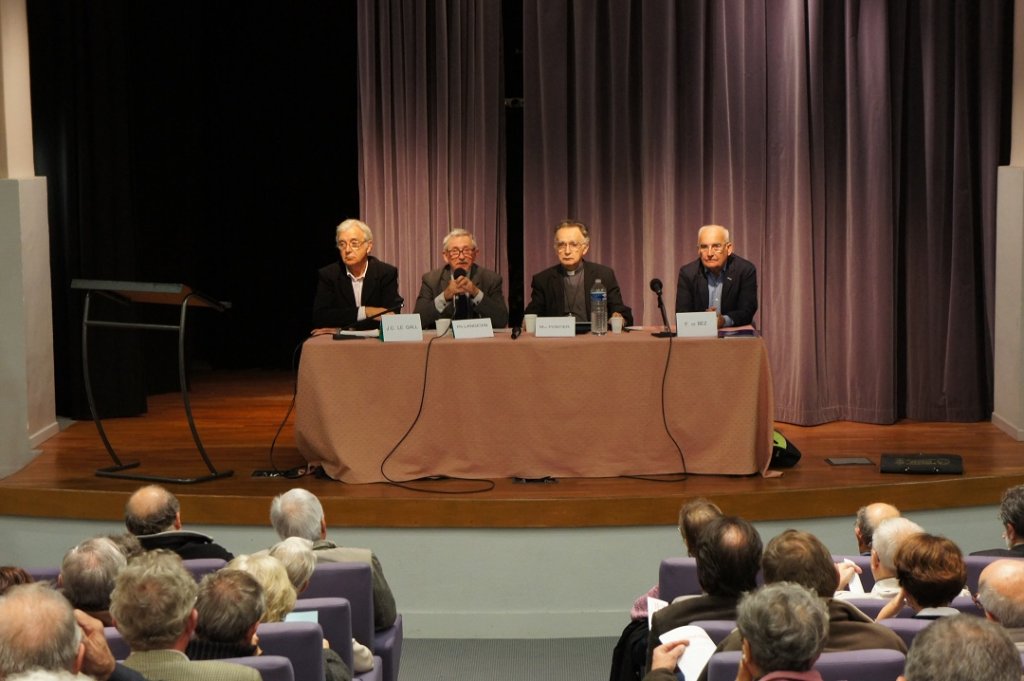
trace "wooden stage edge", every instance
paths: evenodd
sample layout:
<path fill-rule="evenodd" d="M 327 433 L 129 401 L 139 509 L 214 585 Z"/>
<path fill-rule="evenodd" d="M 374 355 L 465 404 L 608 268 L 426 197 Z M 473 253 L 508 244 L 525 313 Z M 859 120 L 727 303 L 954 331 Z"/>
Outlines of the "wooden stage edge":
<path fill-rule="evenodd" d="M 1024 482 L 1024 442 L 1017 442 L 990 423 L 936 423 L 902 422 L 887 426 L 840 422 L 813 427 L 776 424 L 803 452 L 802 462 L 779 477 L 691 476 L 684 481 L 658 482 L 622 478 L 564 479 L 548 484 L 522 484 L 499 479 L 489 491 L 475 492 L 481 483 L 446 481 L 417 483 L 431 492 L 412 491 L 385 484 L 351 485 L 308 477 L 295 479 L 251 477 L 255 469 L 289 469 L 304 462 L 295 446 L 292 418 L 279 435 L 271 466 L 269 448 L 291 399 L 292 377 L 288 372 L 212 372 L 193 377 L 192 407 L 199 433 L 217 470 L 234 470 L 232 477 L 191 485 L 167 485 L 180 499 L 185 524 L 267 526 L 271 498 L 294 486 L 303 486 L 321 497 L 331 527 L 531 528 L 673 525 L 682 502 L 699 495 L 711 499 L 728 511 L 755 521 L 850 516 L 863 504 L 881 500 L 893 502 L 906 511 L 997 505 L 1004 488 Z M 120 521 L 128 494 L 144 482 L 97 477 L 94 470 L 112 464 L 91 421 L 75 422 L 40 446 L 40 454 L 21 470 L 0 481 L 0 515 Z M 146 416 L 104 420 L 108 435 L 122 461 L 141 461 L 140 474 L 185 477 L 206 471 L 190 436 L 178 393 L 150 397 Z M 964 475 L 881 474 L 877 468 L 882 452 L 956 453 L 964 458 Z M 824 459 L 835 456 L 867 456 L 873 466 L 830 466 Z"/>

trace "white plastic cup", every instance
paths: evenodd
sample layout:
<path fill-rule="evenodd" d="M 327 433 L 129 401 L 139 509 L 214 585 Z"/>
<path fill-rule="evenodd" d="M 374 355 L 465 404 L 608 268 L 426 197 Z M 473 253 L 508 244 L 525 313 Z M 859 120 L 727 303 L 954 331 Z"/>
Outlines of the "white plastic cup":
<path fill-rule="evenodd" d="M 451 323 L 451 318 L 440 318 L 436 320 L 436 335 L 441 336 L 445 334 L 449 330 Z"/>
<path fill-rule="evenodd" d="M 524 321 L 525 329 L 527 333 L 534 334 L 536 330 L 536 321 L 539 315 L 535 314 L 526 314 L 524 317 Z"/>
<path fill-rule="evenodd" d="M 614 316 L 609 319 L 609 323 L 611 328 L 612 333 L 618 334 L 622 332 L 623 328 L 624 318 L 616 316 Z"/>

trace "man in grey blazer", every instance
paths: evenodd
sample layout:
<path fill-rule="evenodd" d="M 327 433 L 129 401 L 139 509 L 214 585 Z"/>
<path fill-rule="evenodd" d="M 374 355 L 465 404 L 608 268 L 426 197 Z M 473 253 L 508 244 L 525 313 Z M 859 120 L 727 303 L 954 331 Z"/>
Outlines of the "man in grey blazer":
<path fill-rule="evenodd" d="M 421 316 L 423 328 L 433 328 L 439 318 L 490 318 L 494 329 L 507 326 L 508 312 L 502 289 L 502 279 L 499 274 L 474 264 L 478 253 L 477 244 L 472 234 L 463 229 L 455 229 L 445 236 L 442 247 L 442 257 L 447 265 L 423 275 L 421 287 L 414 311 Z"/>

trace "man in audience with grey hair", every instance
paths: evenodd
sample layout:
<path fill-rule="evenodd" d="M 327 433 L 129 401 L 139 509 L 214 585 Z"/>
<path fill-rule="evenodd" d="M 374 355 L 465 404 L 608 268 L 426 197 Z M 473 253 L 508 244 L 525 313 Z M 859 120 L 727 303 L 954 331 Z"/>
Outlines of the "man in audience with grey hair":
<path fill-rule="evenodd" d="M 113 541 L 105 537 L 96 537 L 85 541 L 69 550 L 64 557 L 57 583 L 64 595 L 74 607 L 87 613 L 101 621 L 106 626 L 112 626 L 113 622 L 109 614 L 110 598 L 118 572 L 127 565 L 127 561 L 124 555 Z"/>
<path fill-rule="evenodd" d="M 904 517 L 894 517 L 881 522 L 873 533 L 870 568 L 875 581 L 870 592 L 863 594 L 841 591 L 836 592 L 836 598 L 860 598 L 867 597 L 891 599 L 900 591 L 895 564 L 895 557 L 897 552 L 907 538 L 913 535 L 924 533 L 924 528 Z"/>
<path fill-rule="evenodd" d="M 983 609 L 987 618 L 998 623 L 1003 627 L 1019 649 L 1024 651 L 1024 561 L 1017 559 L 999 559 L 986 566 L 980 574 L 978 591 L 976 600 Z"/>
<path fill-rule="evenodd" d="M 1022 674 L 1021 656 L 1005 631 L 993 622 L 970 615 L 962 614 L 940 618 L 916 635 L 907 655 L 903 675 L 897 678 L 901 681 L 1020 681 Z"/>
<path fill-rule="evenodd" d="M 207 535 L 182 529 L 180 503 L 174 495 L 159 485 L 147 485 L 132 494 L 125 506 L 125 523 L 129 532 L 135 535 L 146 550 L 167 549 L 176 553 L 183 559 L 208 558 L 218 558 L 229 561 L 233 558 L 232 554 L 216 543 Z"/>
<path fill-rule="evenodd" d="M 857 542 L 859 555 L 868 556 L 872 548 L 874 531 L 885 520 L 901 516 L 899 509 L 892 505 L 884 502 L 875 502 L 862 507 L 857 511 L 854 529 L 854 534 Z"/>
<path fill-rule="evenodd" d="M 194 638 L 187 644 L 186 655 L 193 660 L 211 660 L 259 655 L 256 631 L 265 611 L 265 601 L 262 587 L 256 579 L 245 571 L 225 568 L 205 576 L 199 585 L 196 603 L 197 620 Z"/>
<path fill-rule="evenodd" d="M 1024 557 L 1024 484 L 1009 488 L 1005 491 L 1001 500 L 999 517 L 1003 528 L 1002 537 L 1005 542 L 1005 548 L 998 548 L 972 552 L 971 555 L 1015 557 L 1019 558 Z"/>
<path fill-rule="evenodd" d="M 72 608 L 66 598 L 45 584 L 35 583 L 13 586 L 0 599 L 0 680 L 31 669 L 82 673 L 102 681 L 139 681 L 144 678 L 134 671 L 116 663 L 103 634 L 103 626 L 98 620 Z"/>
<path fill-rule="evenodd" d="M 298 537 L 310 540 L 318 562 L 363 562 L 371 565 L 373 579 L 374 623 L 377 630 L 385 629 L 393 625 L 397 616 L 395 600 L 376 555 L 370 549 L 347 547 L 341 547 L 327 540 L 327 525 L 322 505 L 315 495 L 302 488 L 295 488 L 273 499 L 270 515 L 272 524 L 280 538 Z"/>
<path fill-rule="evenodd" d="M 268 551 L 269 555 L 277 559 L 284 565 L 289 579 L 297 594 L 301 594 L 308 586 L 317 562 L 316 554 L 313 550 L 313 542 L 307 539 L 299 537 L 289 537 L 272 546 Z"/>
<path fill-rule="evenodd" d="M 184 652 L 196 626 L 198 614 L 194 606 L 197 598 L 197 585 L 176 554 L 158 549 L 137 557 L 118 574 L 111 602 L 111 611 L 118 629 L 132 650 L 124 664 L 155 680 L 164 681 L 260 681 L 261 677 L 257 669 L 219 661 L 190 661 Z"/>

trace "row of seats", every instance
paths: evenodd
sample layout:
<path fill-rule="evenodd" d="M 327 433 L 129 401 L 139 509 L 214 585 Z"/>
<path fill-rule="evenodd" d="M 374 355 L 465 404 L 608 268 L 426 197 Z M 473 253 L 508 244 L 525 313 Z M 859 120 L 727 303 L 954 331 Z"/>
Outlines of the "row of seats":
<path fill-rule="evenodd" d="M 890 618 L 879 621 L 881 625 L 891 629 L 900 636 L 908 648 L 917 634 L 933 622 L 934 620 L 907 618 Z M 716 645 L 722 642 L 736 627 L 736 622 L 732 620 L 699 620 L 691 624 L 704 630 Z"/>
<path fill-rule="evenodd" d="M 292 660 L 295 680 L 323 679 L 321 643 L 325 637 L 351 669 L 352 665 L 352 637 L 370 648 L 375 658 L 374 670 L 354 676 L 362 681 L 397 681 L 400 667 L 402 645 L 404 637 L 402 616 L 399 614 L 393 626 L 380 632 L 374 631 L 372 573 L 369 563 L 319 563 L 315 569 L 308 587 L 297 601 L 293 612 L 317 611 L 319 623 L 297 622 L 262 624 L 258 630 L 262 648 L 268 655 L 279 655 Z M 227 564 L 222 559 L 193 559 L 183 561 L 184 565 L 197 581 Z M 108 628 L 107 635 L 116 658 L 124 659 L 129 651 L 116 629 Z M 36 581 L 56 581 L 60 568 L 27 569 Z M 319 638 L 315 656 L 308 654 L 308 640 L 314 637 L 313 628 Z M 258 665 L 262 675 L 265 670 L 275 666 L 268 663 Z M 312 664 L 319 664 L 319 673 L 308 667 Z M 284 651 L 294 653 L 307 650 L 296 658 Z M 269 630 L 269 639 L 263 636 Z"/>

